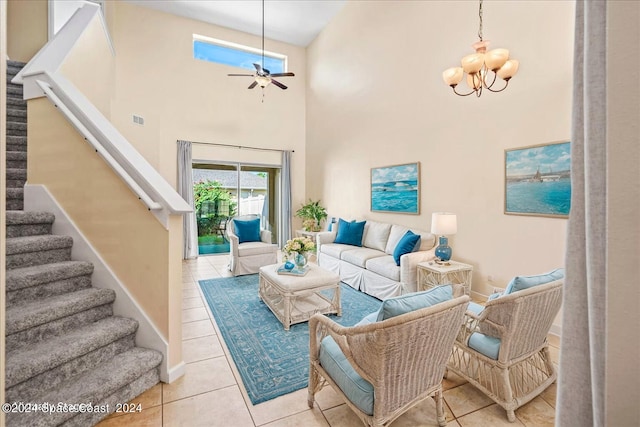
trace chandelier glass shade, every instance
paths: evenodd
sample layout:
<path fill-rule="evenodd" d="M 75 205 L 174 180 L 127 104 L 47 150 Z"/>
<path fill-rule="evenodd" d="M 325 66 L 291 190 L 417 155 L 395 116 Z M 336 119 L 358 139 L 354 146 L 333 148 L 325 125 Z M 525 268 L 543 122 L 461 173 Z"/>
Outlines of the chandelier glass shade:
<path fill-rule="evenodd" d="M 467 96 L 475 93 L 477 97 L 481 96 L 483 90 L 486 89 L 492 92 L 500 92 L 506 89 L 511 78 L 517 73 L 519 65 L 518 61 L 514 59 L 509 59 L 509 50 L 501 48 L 486 51 L 489 45 L 489 41 L 483 40 L 482 29 L 483 29 L 482 12 L 482 8 L 483 0 L 480 0 L 479 13 L 480 22 L 478 35 L 480 40 L 472 45 L 475 53 L 464 56 L 461 61 L 461 66 L 447 69 L 443 73 L 443 79 L 446 84 L 451 87 L 456 94 L 462 96 Z M 459 92 L 456 88 L 465 77 L 466 73 L 466 82 L 470 91 L 466 93 Z M 495 87 L 498 78 L 505 82 L 500 89 Z"/>

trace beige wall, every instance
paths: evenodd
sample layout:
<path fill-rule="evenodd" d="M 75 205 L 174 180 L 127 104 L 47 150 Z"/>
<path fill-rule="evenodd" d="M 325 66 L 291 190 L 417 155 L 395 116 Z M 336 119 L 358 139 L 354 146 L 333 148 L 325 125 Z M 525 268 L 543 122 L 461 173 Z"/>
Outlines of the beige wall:
<path fill-rule="evenodd" d="M 170 326 L 170 296 L 175 293 L 172 289 L 180 286 L 180 278 L 174 270 L 180 262 L 170 241 L 169 234 L 123 182 L 97 154 L 45 97 L 28 101 L 28 131 L 29 139 L 28 162 L 28 180 L 30 184 L 44 184 L 95 248 L 170 343 L 171 354 L 177 353 L 178 358 L 169 363 L 180 362 L 181 335 L 174 337 L 169 334 L 174 331 Z M 171 321 L 179 323 L 179 318 Z M 181 235 L 179 227 L 177 233 Z"/>
<path fill-rule="evenodd" d="M 48 9 L 47 0 L 9 0 L 7 3 L 7 31 L 8 35 L 7 44 L 7 53 L 10 59 L 24 62 L 28 62 L 48 40 Z"/>
<path fill-rule="evenodd" d="M 115 59 L 108 41 L 104 34 L 102 19 L 97 14 L 74 46 L 72 51 L 65 59 L 58 71 L 74 84 L 96 107 L 108 120 L 111 115 L 111 101 L 114 94 L 115 66 Z"/>
<path fill-rule="evenodd" d="M 484 36 L 495 47 L 507 47 L 522 66 L 507 91 L 498 94 L 485 92 L 481 98 L 455 96 L 441 79 L 442 70 L 458 64 L 462 56 L 473 52 L 470 45 L 477 40 L 477 3 L 441 1 L 417 2 L 348 2 L 308 49 L 306 182 L 307 197 L 322 199 L 330 214 L 398 223 L 429 231 L 432 211 L 449 211 L 458 214 L 458 233 L 451 240 L 454 258 L 474 265 L 472 291 L 488 294 L 493 286 L 503 287 L 514 276 L 541 273 L 564 265 L 566 219 L 504 215 L 504 149 L 570 139 L 572 54 L 574 2 L 484 2 Z M 421 209 L 419 216 L 370 212 L 370 168 L 418 161 L 421 165 Z"/>
<path fill-rule="evenodd" d="M 263 103 L 260 89 L 247 90 L 251 78 L 227 77 L 225 74 L 243 72 L 236 68 L 194 59 L 192 52 L 193 33 L 259 48 L 261 43 L 259 37 L 125 3 L 108 3 L 108 20 L 114 41 L 117 59 L 116 96 L 112 111 L 113 123 L 172 185 L 176 183 L 176 140 L 180 139 L 267 148 L 296 150 L 292 167 L 294 186 L 294 204 L 304 201 L 305 121 L 305 51 L 301 48 L 269 40 L 265 44 L 266 50 L 288 55 L 288 69 L 296 73 L 296 77 L 281 79 L 290 88 L 284 91 L 272 86 L 266 89 Z M 193 157 L 202 160 L 226 160 L 230 150 L 208 146 L 196 146 Z M 245 150 L 237 160 L 273 164 L 273 156 L 267 152 Z M 145 117 L 144 127 L 131 122 L 133 113 Z"/>
<path fill-rule="evenodd" d="M 640 220 L 640 144 L 640 127 L 638 123 L 640 111 L 640 2 L 607 2 L 607 26 L 608 30 L 607 61 L 608 120 L 607 125 L 607 205 L 608 226 L 607 233 L 607 281 L 608 287 L 607 300 L 606 401 L 606 426 L 625 426 L 640 425 L 640 389 L 637 385 L 640 381 L 640 323 L 637 316 L 640 311 L 640 294 L 638 284 L 640 273 Z"/>

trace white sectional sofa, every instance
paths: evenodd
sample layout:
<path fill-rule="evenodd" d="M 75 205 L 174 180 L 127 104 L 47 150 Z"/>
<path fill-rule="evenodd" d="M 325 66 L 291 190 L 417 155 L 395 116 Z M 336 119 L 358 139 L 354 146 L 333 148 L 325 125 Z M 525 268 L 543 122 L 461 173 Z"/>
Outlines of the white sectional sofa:
<path fill-rule="evenodd" d="M 384 299 L 417 291 L 417 263 L 434 259 L 435 236 L 430 233 L 394 224 L 366 221 L 362 238 L 362 247 L 347 244 L 335 243 L 337 232 L 337 228 L 330 232 L 321 232 L 316 237 L 317 242 L 318 264 L 322 267 L 338 274 L 343 281 L 352 287 L 380 299 Z M 401 255 L 399 267 L 393 257 L 395 248 L 408 230 L 420 236 L 420 240 L 412 252 Z"/>

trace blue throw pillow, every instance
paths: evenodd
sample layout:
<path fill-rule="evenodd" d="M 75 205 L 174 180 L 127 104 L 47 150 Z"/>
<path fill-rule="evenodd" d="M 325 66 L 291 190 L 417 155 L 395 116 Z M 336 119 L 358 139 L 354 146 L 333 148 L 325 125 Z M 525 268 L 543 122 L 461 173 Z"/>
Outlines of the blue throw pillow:
<path fill-rule="evenodd" d="M 377 321 L 383 320 L 437 304 L 449 300 L 453 299 L 453 293 L 451 285 L 440 285 L 426 291 L 412 293 L 384 300 L 378 312 Z"/>
<path fill-rule="evenodd" d="M 420 235 L 415 234 L 409 230 L 404 235 L 400 240 L 396 246 L 394 250 L 393 255 L 395 261 L 398 266 L 400 266 L 400 259 L 402 255 L 412 252 L 418 243 L 421 239 Z"/>
<path fill-rule="evenodd" d="M 257 242 L 261 241 L 260 236 L 260 217 L 252 220 L 242 220 L 234 219 L 234 225 L 235 233 L 238 237 L 239 243 L 250 242 Z"/>
<path fill-rule="evenodd" d="M 349 222 L 339 219 L 337 234 L 334 243 L 346 244 L 356 246 L 362 246 L 362 239 L 365 225 L 366 221 L 356 222 Z"/>
<path fill-rule="evenodd" d="M 511 280 L 502 295 L 507 295 L 511 293 L 526 289 L 538 285 L 549 283 L 564 278 L 564 269 L 560 268 L 544 274 L 531 276 L 516 276 Z"/>

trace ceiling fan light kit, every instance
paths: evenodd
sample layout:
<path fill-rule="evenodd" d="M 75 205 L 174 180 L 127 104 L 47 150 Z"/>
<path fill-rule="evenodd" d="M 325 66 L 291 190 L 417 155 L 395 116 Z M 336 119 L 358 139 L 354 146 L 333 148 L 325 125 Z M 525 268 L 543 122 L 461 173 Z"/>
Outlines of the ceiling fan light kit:
<path fill-rule="evenodd" d="M 264 12 L 264 0 L 262 0 L 262 64 L 254 63 L 253 64 L 256 69 L 256 74 L 228 74 L 228 76 L 244 76 L 253 77 L 254 81 L 248 87 L 248 89 L 252 89 L 257 86 L 260 86 L 263 90 L 263 99 L 264 97 L 264 89 L 271 84 L 280 88 L 281 89 L 286 90 L 287 86 L 274 79 L 274 77 L 292 77 L 296 75 L 292 72 L 287 72 L 271 74 L 269 70 L 264 68 L 264 51 L 265 53 L 264 44 L 265 40 L 264 29 L 265 25 Z"/>
<path fill-rule="evenodd" d="M 476 53 L 470 54 L 463 57 L 461 61 L 461 67 L 455 67 L 445 70 L 442 75 L 445 83 L 452 88 L 454 93 L 460 96 L 467 96 L 475 93 L 477 97 L 481 96 L 484 89 L 494 92 L 500 92 L 506 89 L 511 78 L 517 73 L 519 65 L 518 61 L 514 59 L 509 59 L 509 50 L 500 48 L 487 51 L 490 42 L 483 40 L 483 0 L 479 1 L 479 28 L 478 35 L 480 40 L 472 45 Z M 471 90 L 467 93 L 461 93 L 456 90 L 456 86 L 463 80 L 465 72 L 467 75 L 466 80 L 467 84 Z M 500 89 L 493 89 L 498 77 L 505 82 L 504 86 Z"/>

